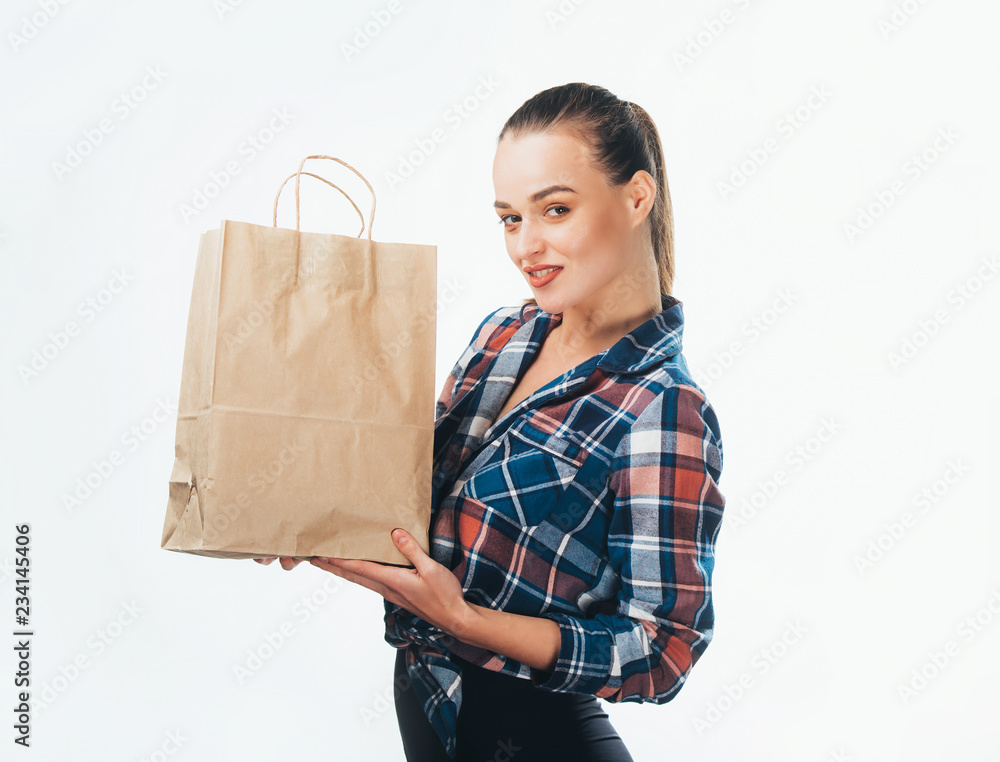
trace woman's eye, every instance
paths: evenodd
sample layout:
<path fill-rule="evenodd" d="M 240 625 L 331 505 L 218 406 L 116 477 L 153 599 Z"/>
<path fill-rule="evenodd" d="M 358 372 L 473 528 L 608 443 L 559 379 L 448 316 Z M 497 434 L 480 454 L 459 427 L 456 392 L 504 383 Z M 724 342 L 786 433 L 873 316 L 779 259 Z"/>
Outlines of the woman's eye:
<path fill-rule="evenodd" d="M 547 216 L 563 216 L 566 212 L 570 211 L 569 208 L 561 205 L 556 205 L 545 211 Z M 499 217 L 499 223 L 508 226 L 514 224 L 521 219 L 518 215 L 510 214 Z M 558 210 L 562 210 L 562 214 L 553 215 L 549 215 L 549 212 L 557 211 Z"/>

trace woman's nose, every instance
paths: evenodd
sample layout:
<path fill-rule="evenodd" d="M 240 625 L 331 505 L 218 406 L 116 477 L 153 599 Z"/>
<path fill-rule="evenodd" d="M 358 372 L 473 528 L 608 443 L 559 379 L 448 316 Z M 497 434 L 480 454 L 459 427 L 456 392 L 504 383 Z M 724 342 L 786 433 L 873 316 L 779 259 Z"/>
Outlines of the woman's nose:
<path fill-rule="evenodd" d="M 516 252 L 522 260 L 526 260 L 544 248 L 544 238 L 540 226 L 523 219 L 516 235 Z"/>

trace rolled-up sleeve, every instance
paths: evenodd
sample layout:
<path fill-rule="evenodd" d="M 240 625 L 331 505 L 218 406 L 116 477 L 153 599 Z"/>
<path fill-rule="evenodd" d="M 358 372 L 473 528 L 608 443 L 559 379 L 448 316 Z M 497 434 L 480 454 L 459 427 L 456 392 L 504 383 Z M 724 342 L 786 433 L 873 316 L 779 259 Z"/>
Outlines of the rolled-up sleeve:
<path fill-rule="evenodd" d="M 608 533 L 609 566 L 621 582 L 617 597 L 594 606 L 596 614 L 583 618 L 555 611 L 543 614 L 560 625 L 561 639 L 557 663 L 549 673 L 531 670 L 532 683 L 543 689 L 596 695 L 608 700 L 664 703 L 674 697 L 712 638 L 714 621 L 711 587 L 716 542 L 725 502 L 718 485 L 722 468 L 722 439 L 716 414 L 700 389 L 680 384 L 668 388 L 643 409 L 619 444 L 611 464 L 609 487 L 615 498 Z"/>

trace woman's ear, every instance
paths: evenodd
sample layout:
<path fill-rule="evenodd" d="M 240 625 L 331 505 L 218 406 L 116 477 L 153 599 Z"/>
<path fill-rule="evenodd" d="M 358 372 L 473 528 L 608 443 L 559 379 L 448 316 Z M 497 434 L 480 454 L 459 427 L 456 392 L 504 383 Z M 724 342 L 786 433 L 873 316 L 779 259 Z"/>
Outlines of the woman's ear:
<path fill-rule="evenodd" d="M 634 214 L 634 225 L 641 224 L 651 212 L 654 205 L 657 191 L 655 182 L 649 172 L 642 170 L 637 170 L 628 184 L 627 194 Z"/>

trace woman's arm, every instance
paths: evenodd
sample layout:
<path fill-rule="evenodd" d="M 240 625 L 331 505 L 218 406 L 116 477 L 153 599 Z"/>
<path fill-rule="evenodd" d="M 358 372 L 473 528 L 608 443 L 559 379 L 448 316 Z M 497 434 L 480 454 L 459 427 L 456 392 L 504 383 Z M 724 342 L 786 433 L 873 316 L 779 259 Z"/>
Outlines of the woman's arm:
<path fill-rule="evenodd" d="M 459 580 L 450 570 L 426 554 L 412 536 L 403 529 L 395 529 L 392 535 L 398 548 L 415 567 L 411 568 L 395 567 L 365 560 L 316 557 L 311 559 L 312 564 L 375 591 L 388 600 L 420 617 L 457 640 L 507 656 L 540 671 L 548 672 L 553 668 L 561 645 L 560 626 L 548 618 L 525 616 L 491 609 L 467 602 Z"/>
<path fill-rule="evenodd" d="M 704 395 L 691 386 L 670 387 L 637 417 L 614 455 L 610 479 L 615 498 L 607 543 L 610 565 L 622 583 L 616 600 L 603 601 L 595 615 L 584 618 L 554 611 L 545 613 L 561 627 L 561 646 L 554 670 L 548 675 L 531 674 L 536 685 L 549 691 L 590 693 L 612 701 L 667 701 L 675 696 L 713 636 L 712 575 L 715 557 L 714 549 L 725 502 L 718 486 L 722 465 L 722 443 L 718 422 Z"/>
<path fill-rule="evenodd" d="M 527 665 L 542 673 L 549 673 L 554 669 L 561 645 L 561 634 L 559 625 L 551 619 L 510 613 L 469 603 L 464 617 L 455 623 L 446 633 L 467 644 L 498 653 Z"/>

